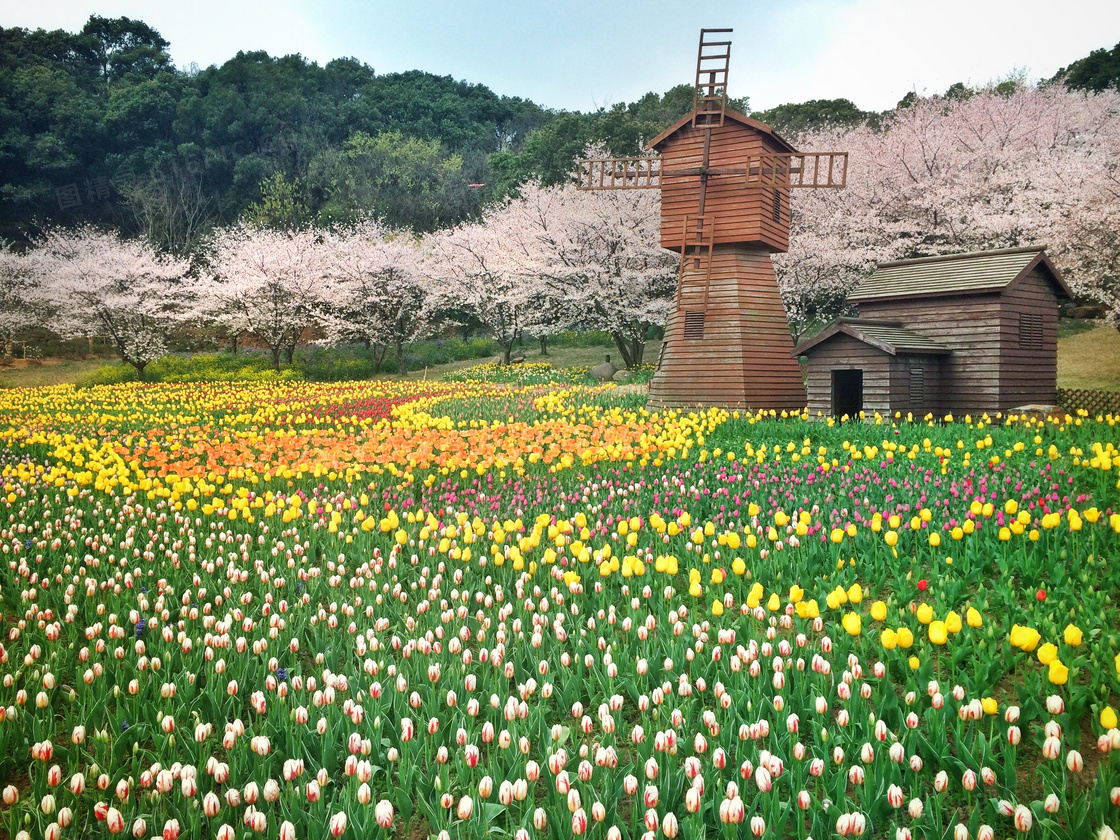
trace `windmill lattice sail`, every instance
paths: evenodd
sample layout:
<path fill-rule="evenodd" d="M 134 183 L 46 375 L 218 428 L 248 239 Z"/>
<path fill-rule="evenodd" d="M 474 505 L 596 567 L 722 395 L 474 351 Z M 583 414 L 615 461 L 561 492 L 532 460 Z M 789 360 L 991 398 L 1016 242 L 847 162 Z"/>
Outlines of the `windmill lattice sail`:
<path fill-rule="evenodd" d="M 731 46 L 731 40 L 717 40 L 720 36 L 731 33 L 732 29 L 702 29 L 699 45 L 692 115 L 693 127 L 711 127 L 723 125 L 726 108 L 727 94 L 726 90 L 729 69 Z"/>

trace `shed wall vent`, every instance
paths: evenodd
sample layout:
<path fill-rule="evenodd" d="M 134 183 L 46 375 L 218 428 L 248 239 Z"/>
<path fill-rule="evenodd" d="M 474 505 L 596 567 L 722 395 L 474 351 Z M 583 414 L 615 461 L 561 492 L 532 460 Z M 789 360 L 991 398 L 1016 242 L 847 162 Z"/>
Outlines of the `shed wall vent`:
<path fill-rule="evenodd" d="M 925 393 L 925 381 L 924 368 L 920 366 L 913 366 L 910 368 L 909 391 L 909 401 L 911 408 L 915 408 L 923 406 L 926 398 Z"/>
<path fill-rule="evenodd" d="M 1027 350 L 1043 350 L 1043 316 L 1039 314 L 1019 313 L 1019 348 Z"/>

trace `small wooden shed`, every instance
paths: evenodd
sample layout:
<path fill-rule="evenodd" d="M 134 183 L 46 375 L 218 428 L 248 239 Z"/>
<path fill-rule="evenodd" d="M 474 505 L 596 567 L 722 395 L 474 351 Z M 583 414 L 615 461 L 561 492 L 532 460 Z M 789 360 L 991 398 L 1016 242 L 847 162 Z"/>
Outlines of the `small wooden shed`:
<path fill-rule="evenodd" d="M 1041 246 L 908 260 L 882 264 L 848 298 L 847 303 L 858 310 L 858 318 L 842 318 L 792 351 L 807 360 L 809 413 L 853 415 L 861 411 L 912 412 L 916 415 L 1004 411 L 1024 405 L 1053 405 L 1056 401 L 1058 304 L 1073 295 Z"/>

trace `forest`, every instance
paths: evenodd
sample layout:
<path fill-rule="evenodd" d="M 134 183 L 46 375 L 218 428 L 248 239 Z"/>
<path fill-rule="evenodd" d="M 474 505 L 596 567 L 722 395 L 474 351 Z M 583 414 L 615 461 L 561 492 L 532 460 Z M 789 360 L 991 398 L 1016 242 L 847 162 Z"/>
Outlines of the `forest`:
<path fill-rule="evenodd" d="M 79 33 L 0 28 L 0 239 L 24 241 L 55 225 L 100 224 L 145 237 L 161 249 L 186 253 L 213 227 L 249 219 L 275 226 L 328 225 L 373 213 L 389 225 L 424 233 L 479 215 L 482 207 L 532 177 L 554 184 L 566 178 L 573 158 L 590 142 L 601 141 L 614 153 L 636 154 L 644 142 L 691 108 L 693 91 L 686 85 L 593 113 L 558 112 L 524 99 L 499 96 L 485 86 L 418 71 L 383 74 L 352 58 L 340 58 L 320 66 L 297 55 L 275 57 L 263 52 L 241 52 L 220 66 L 180 69 L 171 64 L 168 41 L 141 20 L 92 17 Z"/>
<path fill-rule="evenodd" d="M 274 367 L 307 334 L 364 344 L 381 357 L 391 348 L 401 369 L 407 344 L 456 324 L 497 340 L 508 360 L 513 336 L 593 329 L 609 333 L 627 367 L 639 363 L 646 333 L 663 323 L 674 286 L 673 256 L 655 246 L 659 196 L 644 191 L 611 197 L 577 194 L 570 176 L 576 158 L 588 152 L 639 155 L 645 142 L 692 108 L 689 85 L 589 113 L 555 111 L 469 83 L 416 71 L 381 75 L 354 59 L 337 59 L 321 67 L 298 56 L 241 53 L 220 67 L 176 69 L 161 34 L 138 20 L 93 17 L 79 33 L 0 29 L 0 328 L 5 358 L 29 331 L 43 326 L 66 337 L 112 336 L 119 355 L 139 370 L 164 350 L 167 330 L 187 323 L 232 340 L 251 335 L 272 350 Z M 878 261 L 1043 243 L 1077 293 L 1120 327 L 1120 45 L 1111 51 L 1097 50 L 1042 83 L 1014 76 L 977 88 L 957 84 L 938 95 L 909 94 L 890 112 L 866 113 L 846 99 L 789 104 L 753 114 L 803 148 L 847 150 L 852 157 L 847 189 L 797 195 L 793 203 L 791 249 L 774 261 L 791 329 L 799 335 L 842 313 L 845 295 Z M 728 104 L 749 113 L 745 98 Z"/>

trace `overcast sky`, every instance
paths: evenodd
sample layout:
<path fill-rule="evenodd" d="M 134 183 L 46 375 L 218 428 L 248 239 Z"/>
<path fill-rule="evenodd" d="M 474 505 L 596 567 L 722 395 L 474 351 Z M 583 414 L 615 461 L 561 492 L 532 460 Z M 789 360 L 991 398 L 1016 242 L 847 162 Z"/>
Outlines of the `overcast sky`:
<path fill-rule="evenodd" d="M 141 18 L 168 39 L 176 66 L 220 64 L 240 50 L 263 49 L 274 55 L 297 53 L 320 63 L 353 55 L 380 73 L 417 69 L 487 85 L 500 94 L 526 97 L 548 107 L 586 110 L 625 101 L 693 79 L 700 27 L 734 27 L 729 93 L 749 97 L 752 110 L 811 99 L 847 97 L 865 110 L 891 108 L 908 91 L 940 92 L 956 81 L 979 85 L 1022 69 L 1031 80 L 1052 75 L 1059 68 L 1097 48 L 1120 42 L 1120 2 L 1109 0 L 936 0 L 643 0 L 319 0 L 0 0 L 0 26 L 78 30 L 91 14 Z"/>

